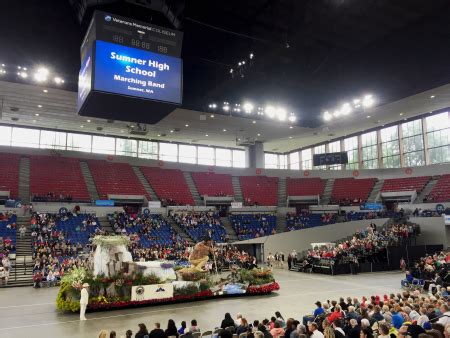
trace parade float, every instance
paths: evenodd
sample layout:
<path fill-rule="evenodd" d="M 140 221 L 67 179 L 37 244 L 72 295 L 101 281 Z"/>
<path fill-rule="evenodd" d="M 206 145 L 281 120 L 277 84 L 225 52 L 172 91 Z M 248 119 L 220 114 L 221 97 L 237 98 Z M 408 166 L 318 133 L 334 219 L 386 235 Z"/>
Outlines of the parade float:
<path fill-rule="evenodd" d="M 249 270 L 232 266 L 229 274 L 212 275 L 205 271 L 199 271 L 192 266 L 188 267 L 178 265 L 172 261 L 133 262 L 131 254 L 127 249 L 129 238 L 125 236 L 97 236 L 92 240 L 96 248 L 87 268 L 72 268 L 70 272 L 63 276 L 57 298 L 57 308 L 62 311 L 79 312 L 80 291 L 84 282 L 89 284 L 89 298 L 88 311 L 94 311 L 172 303 L 226 297 L 252 295 L 266 295 L 279 289 L 279 284 L 275 281 L 271 269 L 257 268 Z"/>

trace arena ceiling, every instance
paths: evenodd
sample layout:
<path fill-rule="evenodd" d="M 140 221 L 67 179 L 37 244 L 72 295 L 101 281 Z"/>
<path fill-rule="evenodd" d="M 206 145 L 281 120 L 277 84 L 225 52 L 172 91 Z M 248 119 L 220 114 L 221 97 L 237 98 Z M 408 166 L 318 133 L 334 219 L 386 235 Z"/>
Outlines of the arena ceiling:
<path fill-rule="evenodd" d="M 404 98 L 450 83 L 449 62 L 450 2 L 446 0 L 304 0 L 198 1 L 167 0 L 178 16 L 184 36 L 182 56 L 184 64 L 184 104 L 155 126 L 149 126 L 148 138 L 157 139 L 158 134 L 167 134 L 164 139 L 215 145 L 234 146 L 236 137 L 255 137 L 263 140 L 267 151 L 286 151 L 372 127 L 398 119 L 397 111 L 416 114 L 417 105 L 395 103 Z M 66 90 L 75 91 L 79 64 L 79 46 L 84 32 L 69 1 L 40 0 L 3 0 L 0 15 L 0 61 L 10 65 L 48 65 L 66 78 Z M 36 102 L 27 95 L 23 94 L 21 111 L 20 123 L 71 130 L 85 130 L 115 135 L 126 134 L 126 124 L 118 122 L 111 124 L 101 121 L 91 122 L 88 127 L 73 111 L 73 93 L 56 90 L 54 106 L 48 101 L 48 112 L 36 117 L 32 109 Z M 213 120 L 200 121 L 199 116 L 206 112 L 208 103 L 225 101 L 236 102 L 248 100 L 263 105 L 271 101 L 290 107 L 299 117 L 295 127 L 264 122 L 253 123 L 248 119 L 216 115 Z M 370 92 L 377 98 L 377 119 L 354 119 L 325 124 L 320 115 L 325 110 L 331 109 L 352 98 Z M 103 5 L 102 9 L 117 11 L 121 14 L 162 25 L 171 26 L 162 14 L 146 11 L 127 2 L 126 6 Z M 421 113 L 445 104 L 448 96 L 444 93 L 430 103 L 426 94 L 419 94 Z M 231 76 L 229 70 L 251 53 L 255 56 L 251 66 L 244 70 L 243 76 Z M 10 124 L 13 112 L 4 109 L 3 120 Z M 385 107 L 393 107 L 394 115 L 384 117 L 390 110 Z M 90 3 L 110 3 L 115 1 L 90 1 Z M 179 132 L 170 133 L 171 128 L 180 128 Z M 70 103 L 60 102 L 65 97 Z M 447 93 L 448 87 L 439 88 Z"/>

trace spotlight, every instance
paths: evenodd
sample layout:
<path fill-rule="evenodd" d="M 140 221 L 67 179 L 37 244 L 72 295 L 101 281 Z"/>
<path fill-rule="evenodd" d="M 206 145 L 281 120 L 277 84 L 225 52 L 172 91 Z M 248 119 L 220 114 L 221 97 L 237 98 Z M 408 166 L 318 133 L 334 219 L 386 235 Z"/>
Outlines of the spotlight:
<path fill-rule="evenodd" d="M 276 109 L 272 106 L 267 106 L 265 109 L 265 111 L 268 117 L 270 118 L 274 118 L 276 113 Z"/>
<path fill-rule="evenodd" d="M 252 104 L 248 102 L 247 102 L 243 104 L 243 108 L 245 113 L 250 114 L 251 114 L 254 108 L 253 104 Z"/>
<path fill-rule="evenodd" d="M 295 115 L 291 113 L 291 114 L 288 119 L 290 122 L 295 122 L 296 120 L 296 116 Z"/>
<path fill-rule="evenodd" d="M 250 53 L 249 58 L 252 59 L 253 59 L 254 55 L 253 53 Z"/>
<path fill-rule="evenodd" d="M 29 75 L 25 72 L 19 72 L 17 73 L 20 77 L 25 78 L 29 77 L 27 76 Z"/>
<path fill-rule="evenodd" d="M 242 64 L 242 62 L 240 62 L 239 61 L 238 66 L 241 66 Z"/>
<path fill-rule="evenodd" d="M 246 62 L 244 61 L 242 61 L 242 65 L 245 65 Z"/>
<path fill-rule="evenodd" d="M 277 116 L 280 121 L 285 121 L 287 116 L 287 113 L 285 109 L 283 108 L 278 108 L 276 112 Z"/>
<path fill-rule="evenodd" d="M 332 115 L 327 111 L 325 111 L 323 115 L 323 119 L 326 121 L 330 121 L 332 119 Z"/>
<path fill-rule="evenodd" d="M 229 105 L 224 105 L 223 108 L 224 111 L 227 112 L 228 112 L 230 108 Z"/>
<path fill-rule="evenodd" d="M 55 77 L 54 80 L 55 83 L 59 85 L 60 84 L 64 83 L 64 80 L 63 79 L 59 77 Z"/>
<path fill-rule="evenodd" d="M 3 67 L 7 66 L 5 64 L 1 64 L 2 68 Z"/>
<path fill-rule="evenodd" d="M 21 67 L 22 66 L 17 66 L 17 70 L 18 68 L 20 71 Z"/>
<path fill-rule="evenodd" d="M 341 114 L 342 113 L 338 110 L 335 110 L 333 114 L 334 117 L 339 117 Z"/>
<path fill-rule="evenodd" d="M 349 103 L 344 103 L 342 106 L 341 111 L 342 115 L 348 115 L 352 112 L 352 108 Z"/>
<path fill-rule="evenodd" d="M 233 74 L 233 70 L 234 71 L 231 67 L 230 72 L 230 74 Z"/>
<path fill-rule="evenodd" d="M 253 120 L 252 123 L 255 124 L 256 124 L 256 120 Z"/>
<path fill-rule="evenodd" d="M 47 68 L 43 67 L 40 68 L 39 67 L 34 75 L 34 79 L 38 82 L 43 82 L 47 81 L 49 73 L 49 71 Z"/>
<path fill-rule="evenodd" d="M 48 93 L 48 90 L 46 89 L 43 90 L 44 93 Z"/>
<path fill-rule="evenodd" d="M 374 105 L 374 100 L 372 95 L 365 95 L 363 101 L 362 100 L 362 105 L 365 107 L 370 107 Z"/>

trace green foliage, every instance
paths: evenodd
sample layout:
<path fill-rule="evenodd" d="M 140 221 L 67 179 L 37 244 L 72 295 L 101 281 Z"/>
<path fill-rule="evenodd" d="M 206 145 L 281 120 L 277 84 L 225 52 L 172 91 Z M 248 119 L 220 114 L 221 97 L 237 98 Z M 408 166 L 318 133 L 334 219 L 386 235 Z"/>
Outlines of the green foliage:
<path fill-rule="evenodd" d="M 239 270 L 239 274 L 240 280 L 243 283 L 247 283 L 250 285 L 261 285 L 270 283 L 275 281 L 272 273 L 271 270 L 265 269 L 259 269 L 255 268 L 251 270 L 243 269 Z"/>
<path fill-rule="evenodd" d="M 80 298 L 79 292 L 66 282 L 62 282 L 57 296 L 56 305 L 58 310 L 65 311 L 78 312 L 80 308 L 79 302 Z"/>
<path fill-rule="evenodd" d="M 188 295 L 192 295 L 198 293 L 200 289 L 199 288 L 197 285 L 193 284 L 191 284 L 178 288 L 174 289 L 174 296 L 178 296 L 181 295 L 185 296 Z"/>
<path fill-rule="evenodd" d="M 205 279 L 207 272 L 195 271 L 189 271 L 181 273 L 180 272 L 181 278 L 182 276 L 183 281 L 200 281 L 201 279 Z"/>

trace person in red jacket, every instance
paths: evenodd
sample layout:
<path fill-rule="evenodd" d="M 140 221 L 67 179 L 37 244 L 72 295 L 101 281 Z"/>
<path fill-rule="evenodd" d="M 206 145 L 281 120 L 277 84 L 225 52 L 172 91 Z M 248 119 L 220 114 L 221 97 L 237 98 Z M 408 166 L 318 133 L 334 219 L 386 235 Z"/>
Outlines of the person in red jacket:
<path fill-rule="evenodd" d="M 330 314 L 328 315 L 327 319 L 329 323 L 333 323 L 335 320 L 339 320 L 343 318 L 343 316 L 340 305 L 336 305 L 334 308 L 334 311 Z"/>

